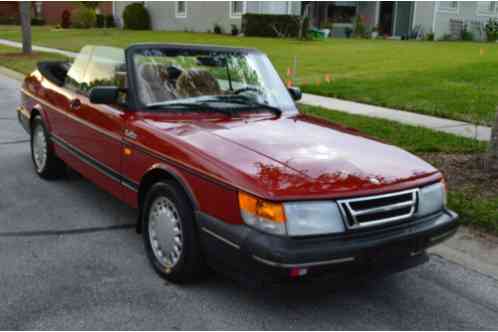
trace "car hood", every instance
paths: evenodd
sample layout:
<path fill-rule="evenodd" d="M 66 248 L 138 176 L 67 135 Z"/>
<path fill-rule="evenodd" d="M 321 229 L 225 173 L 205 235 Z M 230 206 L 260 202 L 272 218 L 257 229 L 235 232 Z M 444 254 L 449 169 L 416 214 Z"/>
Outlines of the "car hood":
<path fill-rule="evenodd" d="M 219 121 L 194 120 L 175 125 L 157 120 L 148 122 L 157 128 L 180 140 L 179 146 L 185 145 L 191 155 L 190 162 L 197 160 L 202 170 L 237 187 L 271 199 L 296 199 L 326 197 L 344 197 L 398 190 L 404 189 L 425 182 L 432 181 L 441 176 L 437 170 L 421 159 L 399 148 L 366 137 L 353 130 L 314 118 L 303 115 L 276 118 L 265 117 Z"/>

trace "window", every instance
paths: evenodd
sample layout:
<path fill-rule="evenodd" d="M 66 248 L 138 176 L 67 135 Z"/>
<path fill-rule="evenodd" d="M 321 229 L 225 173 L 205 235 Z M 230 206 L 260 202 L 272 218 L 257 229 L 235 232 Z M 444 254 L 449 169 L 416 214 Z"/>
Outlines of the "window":
<path fill-rule="evenodd" d="M 84 81 L 84 78 L 93 47 L 91 46 L 84 46 L 81 50 L 68 71 L 66 78 L 65 84 L 66 88 L 76 91 L 81 91 L 82 89 L 81 87 Z"/>
<path fill-rule="evenodd" d="M 438 10 L 439 12 L 456 13 L 458 12 L 458 1 L 441 1 L 437 3 L 438 5 Z"/>
<path fill-rule="evenodd" d="M 95 86 L 115 86 L 125 88 L 126 84 L 126 78 L 125 57 L 124 50 L 117 48 L 98 46 L 85 46 L 75 60 L 68 72 L 66 80 L 66 86 L 71 89 L 81 93 L 86 94 Z"/>
<path fill-rule="evenodd" d="M 233 18 L 239 18 L 245 13 L 246 5 L 245 1 L 231 1 L 230 4 L 230 17 Z"/>
<path fill-rule="evenodd" d="M 96 46 L 93 51 L 89 63 L 87 67 L 83 84 L 87 91 L 96 86 L 115 86 L 124 88 L 125 83 L 124 79 L 126 75 L 125 60 L 125 54 L 123 49 L 101 46 Z"/>
<path fill-rule="evenodd" d="M 496 13 L 496 2 L 494 1 L 479 1 L 477 4 L 477 14 L 480 15 L 489 15 L 494 16 Z"/>
<path fill-rule="evenodd" d="M 212 104 L 216 107 L 229 108 L 247 107 L 247 104 L 263 103 L 283 109 L 294 109 L 294 105 L 286 88 L 271 63 L 265 55 L 256 52 L 240 53 L 229 50 L 221 50 L 177 49 L 159 48 L 153 47 L 136 51 L 132 56 L 132 64 L 137 74 L 136 78 L 138 97 L 142 104 L 147 105 L 161 104 L 202 103 L 207 102 Z"/>
<path fill-rule="evenodd" d="M 187 16 L 187 2 L 185 1 L 176 1 L 175 8 L 175 16 L 178 18 L 186 18 Z"/>

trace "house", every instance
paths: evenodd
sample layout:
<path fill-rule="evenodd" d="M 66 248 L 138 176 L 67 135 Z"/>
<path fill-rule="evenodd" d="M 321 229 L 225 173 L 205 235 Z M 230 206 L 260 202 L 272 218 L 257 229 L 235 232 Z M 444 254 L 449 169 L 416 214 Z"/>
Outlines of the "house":
<path fill-rule="evenodd" d="M 189 31 L 204 32 L 213 30 L 215 24 L 220 25 L 224 31 L 229 32 L 232 24 L 240 26 L 243 13 L 284 14 L 301 15 L 306 7 L 312 24 L 317 27 L 333 27 L 333 35 L 338 36 L 345 36 L 348 29 L 353 29 L 355 17 L 361 16 L 368 31 L 377 28 L 380 34 L 402 38 L 416 34 L 422 35 L 433 32 L 436 39 L 440 39 L 447 35 L 457 36 L 465 24 L 476 38 L 484 38 L 482 28 L 489 18 L 498 17 L 497 4 L 493 1 L 335 1 L 172 1 L 166 2 L 144 1 L 145 5 L 149 10 L 153 30 Z M 122 13 L 124 9 L 131 1 L 114 1 L 112 7 L 115 18 L 118 24 L 122 24 Z"/>
<path fill-rule="evenodd" d="M 34 1 L 32 4 L 33 11 L 32 16 L 35 17 L 43 18 L 46 24 L 54 25 L 62 23 L 61 22 L 62 11 L 66 10 L 72 11 L 80 5 L 78 2 L 70 1 Z M 19 23 L 19 1 L 2 1 L 0 4 L 0 22 Z M 103 1 L 99 3 L 98 9 L 103 14 L 112 14 L 112 8 L 113 6 L 111 1 Z"/>
<path fill-rule="evenodd" d="M 229 32 L 233 24 L 240 28 L 242 14 L 247 13 L 276 14 L 287 14 L 300 15 L 301 11 L 301 3 L 294 1 L 166 1 L 145 1 L 144 5 L 148 9 L 151 19 L 152 30 L 159 30 L 182 31 L 202 32 L 213 31 L 215 24 L 219 25 L 225 32 Z M 134 1 L 113 1 L 113 8 L 115 22 L 122 27 L 122 14 L 125 7 Z"/>
<path fill-rule="evenodd" d="M 372 30 L 375 26 L 381 34 L 398 37 L 406 37 L 418 32 L 423 34 L 434 33 L 435 39 L 440 39 L 448 35 L 457 37 L 465 24 L 478 40 L 485 38 L 482 28 L 489 18 L 498 18 L 497 3 L 493 1 L 379 1 L 367 1 L 365 2 L 310 2 L 310 15 L 312 19 L 312 24 L 319 27 L 328 27 L 332 21 L 336 35 L 343 35 L 345 29 L 352 28 L 356 16 L 361 15 L 368 30 Z"/>

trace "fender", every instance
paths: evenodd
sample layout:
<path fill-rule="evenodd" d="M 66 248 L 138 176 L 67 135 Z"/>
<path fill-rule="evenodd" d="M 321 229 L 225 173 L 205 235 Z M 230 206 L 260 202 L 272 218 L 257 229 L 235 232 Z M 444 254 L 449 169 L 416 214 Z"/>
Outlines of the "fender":
<path fill-rule="evenodd" d="M 136 226 L 136 232 L 141 234 L 142 228 L 142 197 L 145 193 L 142 192 L 145 181 L 146 183 L 146 178 L 152 173 L 156 171 L 160 171 L 166 173 L 170 177 L 176 181 L 182 188 L 189 199 L 191 203 L 194 210 L 194 215 L 197 215 L 196 212 L 199 211 L 199 206 L 198 201 L 195 196 L 188 182 L 180 172 L 174 168 L 168 165 L 159 162 L 150 167 L 144 174 L 140 180 L 138 191 L 138 201 L 139 211 Z"/>
<path fill-rule="evenodd" d="M 184 176 L 177 170 L 173 167 L 163 163 L 156 163 L 146 171 L 140 182 L 141 185 L 143 179 L 151 172 L 155 170 L 161 170 L 167 173 L 180 184 L 189 198 L 192 204 L 195 211 L 199 210 L 199 205 L 194 193 Z"/>

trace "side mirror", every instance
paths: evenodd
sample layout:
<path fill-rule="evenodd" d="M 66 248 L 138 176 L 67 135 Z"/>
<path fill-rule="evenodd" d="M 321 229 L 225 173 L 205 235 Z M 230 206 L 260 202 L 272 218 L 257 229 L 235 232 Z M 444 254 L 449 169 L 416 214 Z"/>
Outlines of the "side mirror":
<path fill-rule="evenodd" d="M 91 103 L 96 104 L 108 104 L 108 105 L 117 103 L 118 98 L 119 88 L 114 86 L 98 86 L 90 89 L 89 99 Z"/>
<path fill-rule="evenodd" d="M 300 89 L 301 88 L 295 87 L 289 87 L 288 90 L 291 96 L 294 101 L 299 101 L 302 97 L 302 93 Z"/>

